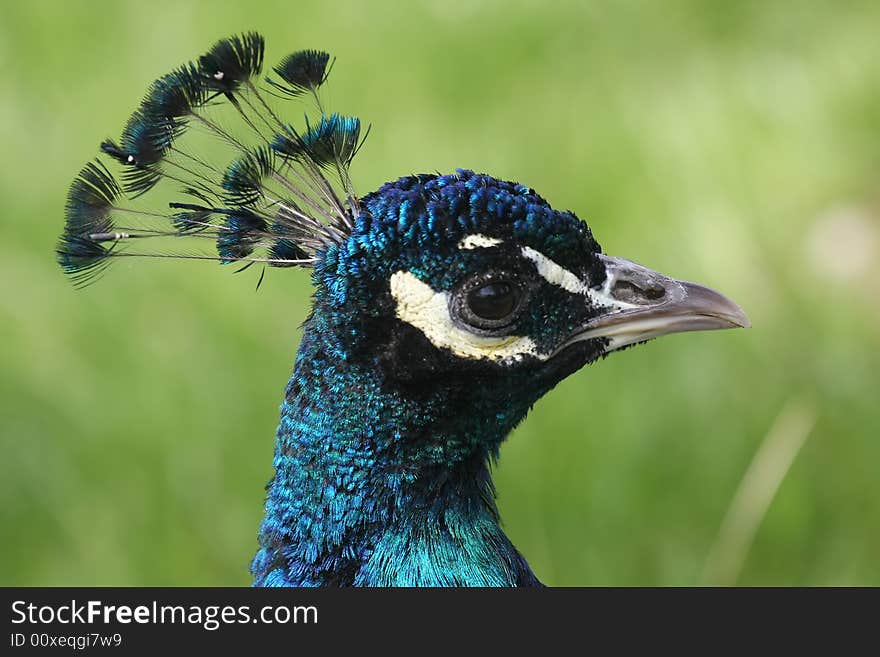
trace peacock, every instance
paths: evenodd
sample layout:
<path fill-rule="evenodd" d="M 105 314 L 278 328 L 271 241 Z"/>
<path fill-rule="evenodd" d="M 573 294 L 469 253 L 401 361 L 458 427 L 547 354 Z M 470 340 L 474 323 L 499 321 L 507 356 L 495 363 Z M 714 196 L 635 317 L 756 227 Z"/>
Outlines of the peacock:
<path fill-rule="evenodd" d="M 207 52 L 154 81 L 117 138 L 101 142 L 99 155 L 81 169 L 69 188 L 57 260 L 77 288 L 93 282 L 118 258 L 190 258 L 261 270 L 257 288 L 268 268 L 308 268 L 314 288 L 313 302 L 283 399 L 257 552 L 249 566 L 255 586 L 541 586 L 540 581 L 501 528 L 490 469 L 506 436 L 525 418 L 530 408 L 562 379 L 610 353 L 669 333 L 750 326 L 738 304 L 707 287 L 671 278 L 626 259 L 604 255 L 589 226 L 571 212 L 556 210 L 531 187 L 469 170 L 403 176 L 361 197 L 352 182 L 349 167 L 370 131 L 358 118 L 325 111 L 321 92 L 335 61 L 326 51 L 302 50 L 286 56 L 263 78 L 264 38 L 250 31 L 217 41 Z M 304 118 L 292 123 L 283 111 L 291 102 L 300 106 Z"/>

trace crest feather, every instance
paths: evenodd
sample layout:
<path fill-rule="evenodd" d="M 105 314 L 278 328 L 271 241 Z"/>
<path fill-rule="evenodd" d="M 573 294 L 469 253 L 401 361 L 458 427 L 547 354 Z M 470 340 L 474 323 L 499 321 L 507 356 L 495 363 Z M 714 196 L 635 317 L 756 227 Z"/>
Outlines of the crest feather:
<path fill-rule="evenodd" d="M 215 260 L 221 263 L 263 264 L 281 267 L 313 265 L 323 249 L 346 238 L 361 207 L 349 174 L 351 163 L 364 141 L 359 118 L 324 113 L 318 93 L 333 66 L 329 53 L 305 49 L 284 57 L 273 69 L 278 79 L 267 79 L 268 89 L 259 89 L 265 45 L 262 35 L 251 32 L 219 40 L 204 54 L 155 80 L 124 126 L 119 138 L 102 141 L 100 150 L 120 171 L 116 176 L 99 159 L 86 165 L 75 178 L 68 193 L 65 227 L 56 252 L 60 266 L 79 285 L 87 284 L 103 271 L 112 258 L 127 256 Z M 320 114 L 312 120 L 307 115 L 300 129 L 282 118 L 274 98 L 295 99 L 311 93 Z M 153 201 L 154 189 L 183 197 L 161 206 Z M 220 144 L 227 153 L 225 162 L 215 163 L 217 147 L 204 148 L 206 138 Z"/>

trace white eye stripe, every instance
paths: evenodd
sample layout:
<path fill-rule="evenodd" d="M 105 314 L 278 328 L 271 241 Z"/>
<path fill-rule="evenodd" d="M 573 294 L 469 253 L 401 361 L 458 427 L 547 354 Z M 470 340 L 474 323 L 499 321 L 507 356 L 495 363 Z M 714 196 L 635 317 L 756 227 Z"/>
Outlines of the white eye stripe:
<path fill-rule="evenodd" d="M 502 240 L 495 238 L 485 236 L 481 234 L 472 234 L 465 237 L 459 242 L 458 247 L 461 250 L 471 250 L 479 248 L 489 248 L 503 244 Z"/>
<path fill-rule="evenodd" d="M 536 266 L 538 272 L 547 282 L 560 287 L 573 294 L 588 294 L 588 287 L 575 274 L 559 265 L 539 252 L 529 247 L 522 247 L 522 255 L 533 262 Z"/>
<path fill-rule="evenodd" d="M 587 296 L 595 306 L 609 306 L 615 309 L 621 309 L 632 308 L 637 306 L 615 299 L 610 292 L 611 280 L 606 280 L 603 288 L 598 290 L 592 289 L 581 279 L 571 271 L 566 269 L 535 249 L 526 246 L 521 248 L 521 252 L 523 256 L 534 263 L 540 276 L 549 283 L 558 286 L 572 294 L 581 294 Z M 458 245 L 459 250 L 470 250 L 495 247 L 504 242 L 500 239 L 479 234 L 471 234 L 463 238 Z"/>
<path fill-rule="evenodd" d="M 529 247 L 522 247 L 522 255 L 534 263 L 540 276 L 549 283 L 558 286 L 572 294 L 581 294 L 587 296 L 594 305 L 613 308 L 617 310 L 637 307 L 637 306 L 614 298 L 610 290 L 613 281 L 608 277 L 601 289 L 592 289 L 581 279 L 571 272 L 536 250 Z"/>
<path fill-rule="evenodd" d="M 447 292 L 437 292 L 410 272 L 398 271 L 391 276 L 390 283 L 391 293 L 396 303 L 396 316 L 421 331 L 434 346 L 448 349 L 458 357 L 498 361 L 516 361 L 527 355 L 544 360 L 550 355 L 539 355 L 537 347 L 530 337 L 504 336 L 493 337 L 476 335 L 455 325 L 449 313 L 449 296 Z"/>

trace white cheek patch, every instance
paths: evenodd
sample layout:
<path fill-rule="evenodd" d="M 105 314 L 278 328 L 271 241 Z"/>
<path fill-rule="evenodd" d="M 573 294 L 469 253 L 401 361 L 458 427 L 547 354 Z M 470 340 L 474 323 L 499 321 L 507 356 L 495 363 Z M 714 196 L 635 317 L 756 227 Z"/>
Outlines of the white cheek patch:
<path fill-rule="evenodd" d="M 490 248 L 502 244 L 502 240 L 495 238 L 489 237 L 479 234 L 473 234 L 465 237 L 459 242 L 458 247 L 461 250 L 471 250 L 479 248 Z"/>
<path fill-rule="evenodd" d="M 582 294 L 589 298 L 593 305 L 612 308 L 616 310 L 622 310 L 639 306 L 618 300 L 612 295 L 610 289 L 614 282 L 611 278 L 607 277 L 601 289 L 592 289 L 573 273 L 558 264 L 541 253 L 529 247 L 522 247 L 522 255 L 534 263 L 540 276 L 549 283 L 558 286 L 572 294 Z"/>
<path fill-rule="evenodd" d="M 526 355 L 544 360 L 549 356 L 539 354 L 535 343 L 528 337 L 510 336 L 490 337 L 476 335 L 455 325 L 450 315 L 448 304 L 449 296 L 448 292 L 437 292 L 410 272 L 398 271 L 391 276 L 390 283 L 391 295 L 395 299 L 397 317 L 421 331 L 434 346 L 448 349 L 457 356 L 472 359 L 482 359 L 495 361 L 520 360 Z"/>

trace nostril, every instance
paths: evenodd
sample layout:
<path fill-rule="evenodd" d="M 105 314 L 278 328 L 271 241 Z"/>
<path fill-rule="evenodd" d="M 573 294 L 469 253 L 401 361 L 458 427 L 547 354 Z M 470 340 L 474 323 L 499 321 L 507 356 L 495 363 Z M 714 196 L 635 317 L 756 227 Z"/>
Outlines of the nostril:
<path fill-rule="evenodd" d="M 661 299 L 665 296 L 666 291 L 662 286 L 656 285 L 650 285 L 643 288 L 643 292 L 648 299 L 655 301 Z"/>
<path fill-rule="evenodd" d="M 630 281 L 623 280 L 619 280 L 614 283 L 611 291 L 615 299 L 626 303 L 641 304 L 661 299 L 665 295 L 665 291 L 661 286 L 655 285 L 647 285 L 644 287 L 640 287 Z"/>

